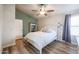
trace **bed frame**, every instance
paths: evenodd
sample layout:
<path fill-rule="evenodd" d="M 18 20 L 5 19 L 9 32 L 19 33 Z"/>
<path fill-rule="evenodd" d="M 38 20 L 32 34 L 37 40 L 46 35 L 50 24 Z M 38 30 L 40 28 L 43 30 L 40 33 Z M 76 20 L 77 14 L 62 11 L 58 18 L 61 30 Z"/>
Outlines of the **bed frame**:
<path fill-rule="evenodd" d="M 64 27 L 59 23 L 58 22 L 57 31 L 57 35 L 55 39 L 56 40 L 60 39 L 59 38 L 58 35 L 59 37 L 59 30 L 58 29 L 62 27 Z M 40 52 L 41 55 L 42 53 L 42 49 L 45 47 L 38 49 Z M 51 43 L 51 42 L 46 45 L 46 46 Z M 30 41 L 29 43 L 31 44 Z M 28 38 L 27 37 L 27 39 L 28 39 Z M 37 49 L 37 48 L 36 47 L 36 49 Z"/>

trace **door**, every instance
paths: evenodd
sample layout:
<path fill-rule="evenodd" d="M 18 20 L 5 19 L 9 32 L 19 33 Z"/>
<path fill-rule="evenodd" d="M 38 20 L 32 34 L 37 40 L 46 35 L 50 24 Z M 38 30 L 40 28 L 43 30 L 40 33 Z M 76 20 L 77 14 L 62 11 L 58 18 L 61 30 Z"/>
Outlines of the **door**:
<path fill-rule="evenodd" d="M 16 22 L 16 38 L 21 38 L 23 35 L 23 21 L 20 19 L 16 19 L 15 24 Z"/>

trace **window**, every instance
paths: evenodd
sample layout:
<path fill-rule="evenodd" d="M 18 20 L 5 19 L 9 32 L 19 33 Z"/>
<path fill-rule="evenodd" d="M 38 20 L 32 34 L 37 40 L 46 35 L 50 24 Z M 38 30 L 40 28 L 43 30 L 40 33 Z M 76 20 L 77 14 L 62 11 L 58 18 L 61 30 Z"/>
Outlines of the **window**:
<path fill-rule="evenodd" d="M 79 36 L 79 15 L 72 15 L 71 18 L 71 35 Z"/>

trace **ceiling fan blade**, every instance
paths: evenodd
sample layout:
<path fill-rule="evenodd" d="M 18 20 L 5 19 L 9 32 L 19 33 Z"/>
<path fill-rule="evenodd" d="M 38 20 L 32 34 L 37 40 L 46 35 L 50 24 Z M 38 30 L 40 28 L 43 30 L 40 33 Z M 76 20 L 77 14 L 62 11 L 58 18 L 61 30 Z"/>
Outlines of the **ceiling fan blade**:
<path fill-rule="evenodd" d="M 54 12 L 54 10 L 47 10 L 47 12 Z"/>
<path fill-rule="evenodd" d="M 31 11 L 36 11 L 37 13 L 37 10 L 33 10 Z"/>

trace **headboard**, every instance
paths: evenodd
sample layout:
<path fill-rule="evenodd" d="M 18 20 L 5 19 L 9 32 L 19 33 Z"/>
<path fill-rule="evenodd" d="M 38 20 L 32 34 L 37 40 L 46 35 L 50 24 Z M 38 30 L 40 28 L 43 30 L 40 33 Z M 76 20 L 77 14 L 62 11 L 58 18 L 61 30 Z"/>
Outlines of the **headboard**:
<path fill-rule="evenodd" d="M 55 26 L 50 25 L 46 25 L 41 27 L 43 28 L 41 29 L 47 28 L 48 29 L 52 29 L 56 31 L 57 29 L 57 27 Z"/>
<path fill-rule="evenodd" d="M 57 23 L 57 25 L 54 25 L 48 24 L 40 27 L 43 27 L 41 29 L 47 28 L 55 30 L 57 33 L 58 29 L 63 28 L 63 25 L 61 23 Z"/>

